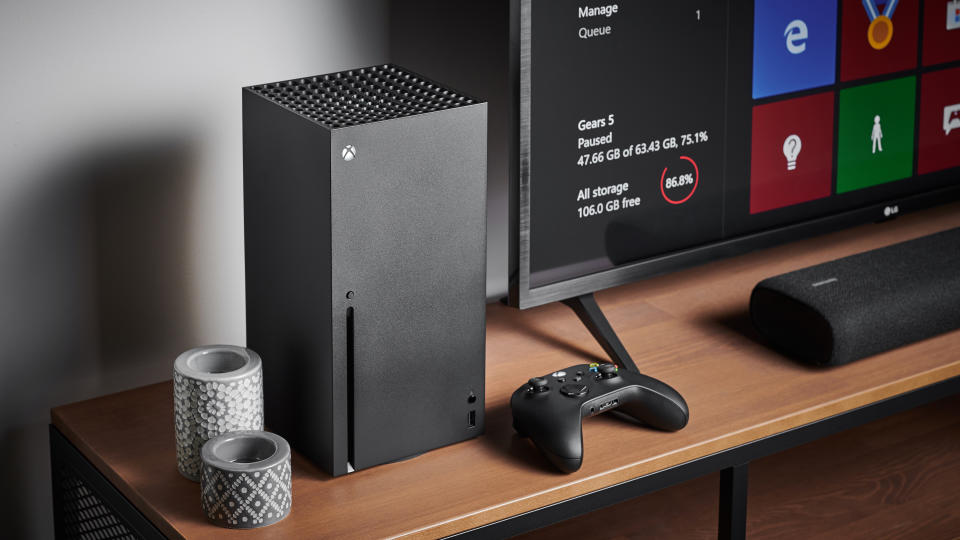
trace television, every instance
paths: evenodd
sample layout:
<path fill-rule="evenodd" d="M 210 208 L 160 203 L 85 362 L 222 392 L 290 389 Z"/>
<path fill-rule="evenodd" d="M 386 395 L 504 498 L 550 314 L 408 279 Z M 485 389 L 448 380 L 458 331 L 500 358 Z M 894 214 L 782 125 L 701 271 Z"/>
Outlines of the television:
<path fill-rule="evenodd" d="M 573 302 L 596 291 L 727 256 L 864 223 L 889 219 L 910 211 L 957 199 L 960 194 L 960 0 L 810 0 L 803 2 L 756 0 L 645 2 L 638 1 L 520 0 L 457 3 L 393 0 L 391 45 L 399 61 L 490 102 L 490 189 L 490 201 L 507 200 L 506 209 L 490 208 L 488 222 L 510 217 L 506 243 L 490 234 L 490 264 L 508 263 L 509 303 L 523 309 L 555 301 Z"/>

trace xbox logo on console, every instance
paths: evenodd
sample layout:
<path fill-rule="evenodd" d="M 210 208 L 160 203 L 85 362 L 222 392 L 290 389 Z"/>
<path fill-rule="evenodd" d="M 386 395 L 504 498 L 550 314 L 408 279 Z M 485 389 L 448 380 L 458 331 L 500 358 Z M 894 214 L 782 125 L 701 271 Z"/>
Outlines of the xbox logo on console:
<path fill-rule="evenodd" d="M 356 158 L 357 151 L 356 147 L 352 145 L 346 145 L 343 149 L 341 153 L 343 159 L 348 162 Z"/>

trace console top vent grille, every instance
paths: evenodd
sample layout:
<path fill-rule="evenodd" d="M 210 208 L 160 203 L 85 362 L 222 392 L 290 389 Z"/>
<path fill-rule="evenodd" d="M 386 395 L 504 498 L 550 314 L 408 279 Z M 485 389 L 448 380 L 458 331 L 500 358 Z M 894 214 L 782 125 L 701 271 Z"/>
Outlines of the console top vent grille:
<path fill-rule="evenodd" d="M 341 128 L 471 105 L 477 101 L 398 66 L 387 64 L 335 73 L 252 86 L 249 89 L 287 109 L 330 128 Z"/>

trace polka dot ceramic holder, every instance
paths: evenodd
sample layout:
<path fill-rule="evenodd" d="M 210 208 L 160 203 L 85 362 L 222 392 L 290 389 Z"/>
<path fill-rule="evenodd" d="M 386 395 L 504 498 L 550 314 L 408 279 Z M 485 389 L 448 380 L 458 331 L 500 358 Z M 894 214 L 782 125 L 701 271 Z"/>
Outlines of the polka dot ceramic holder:
<path fill-rule="evenodd" d="M 199 481 L 201 472 L 201 448 L 208 440 L 225 433 L 243 430 L 263 430 L 262 362 L 258 354 L 242 347 L 218 345 L 192 349 L 181 354 L 175 361 L 174 374 L 174 405 L 178 471 L 184 476 L 194 481 Z"/>
<path fill-rule="evenodd" d="M 240 431 L 219 436 L 207 442 L 201 452 L 203 462 L 201 484 L 203 510 L 208 519 L 219 526 L 236 529 L 246 529 L 267 526 L 282 520 L 289 514 L 292 504 L 290 447 L 282 437 L 271 433 L 259 431 Z"/>

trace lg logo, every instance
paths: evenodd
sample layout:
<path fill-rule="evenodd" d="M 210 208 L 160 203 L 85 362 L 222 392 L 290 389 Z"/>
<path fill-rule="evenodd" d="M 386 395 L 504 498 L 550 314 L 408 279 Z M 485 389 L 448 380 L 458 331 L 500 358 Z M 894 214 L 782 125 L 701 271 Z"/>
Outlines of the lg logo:
<path fill-rule="evenodd" d="M 786 39 L 786 45 L 787 49 L 790 53 L 795 55 L 803 53 L 806 49 L 806 41 L 808 37 L 808 31 L 806 23 L 803 20 L 797 19 L 790 22 L 787 26 L 784 32 L 784 36 Z"/>

